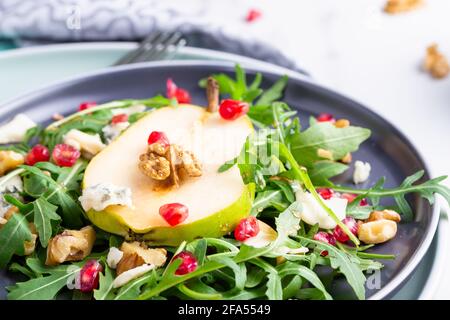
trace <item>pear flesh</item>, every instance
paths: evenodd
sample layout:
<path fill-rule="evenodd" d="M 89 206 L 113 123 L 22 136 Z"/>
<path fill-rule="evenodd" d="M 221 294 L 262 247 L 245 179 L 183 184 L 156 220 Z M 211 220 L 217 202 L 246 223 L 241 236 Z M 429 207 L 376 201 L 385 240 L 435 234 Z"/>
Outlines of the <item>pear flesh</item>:
<path fill-rule="evenodd" d="M 241 219 L 249 214 L 254 194 L 253 185 L 245 185 L 236 166 L 222 173 L 217 172 L 220 166 L 239 155 L 247 137 L 253 130 L 250 120 L 245 116 L 233 121 L 223 120 L 218 113 L 208 113 L 205 108 L 191 105 L 181 105 L 174 107 L 166 107 L 155 110 L 131 126 L 120 136 L 91 160 L 84 175 L 83 189 L 101 183 L 107 183 L 131 189 L 133 207 L 114 205 L 109 206 L 102 211 L 89 210 L 87 213 L 92 222 L 104 230 L 121 235 L 128 235 L 132 233 L 143 234 L 144 239 L 159 244 L 176 245 L 185 240 L 190 240 L 200 237 L 218 237 L 231 231 Z M 163 131 L 171 143 L 193 153 L 202 165 L 202 176 L 192 177 L 183 182 L 176 188 L 161 190 L 156 187 L 156 182 L 142 173 L 138 168 L 139 156 L 147 149 L 147 137 L 153 131 Z M 159 214 L 159 209 L 162 205 L 176 202 L 184 204 L 189 210 L 189 217 L 182 223 L 172 228 Z"/>

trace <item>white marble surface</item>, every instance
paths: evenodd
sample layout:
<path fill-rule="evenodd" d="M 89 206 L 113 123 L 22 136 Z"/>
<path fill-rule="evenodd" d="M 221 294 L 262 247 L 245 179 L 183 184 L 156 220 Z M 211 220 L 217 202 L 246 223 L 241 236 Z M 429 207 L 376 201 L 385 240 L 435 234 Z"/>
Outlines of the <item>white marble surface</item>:
<path fill-rule="evenodd" d="M 435 80 L 421 71 L 420 67 L 427 46 L 434 42 L 438 43 L 442 52 L 450 59 L 450 0 L 425 0 L 425 5 L 416 11 L 392 16 L 381 11 L 386 0 L 314 0 L 260 0 L 258 1 L 247 1 L 246 6 L 260 8 L 263 12 L 263 19 L 254 23 L 252 35 L 270 42 L 280 48 L 312 74 L 316 80 L 365 104 L 388 119 L 404 132 L 417 147 L 429 165 L 434 176 L 450 174 L 450 143 L 450 76 L 442 80 Z M 434 298 L 439 299 L 450 299 L 450 275 L 444 272 Z"/>

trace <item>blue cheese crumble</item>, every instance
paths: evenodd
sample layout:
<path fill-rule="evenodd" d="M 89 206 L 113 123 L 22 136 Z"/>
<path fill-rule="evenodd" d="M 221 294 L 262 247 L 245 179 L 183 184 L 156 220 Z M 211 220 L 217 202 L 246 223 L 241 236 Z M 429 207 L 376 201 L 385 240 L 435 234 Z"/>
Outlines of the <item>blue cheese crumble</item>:
<path fill-rule="evenodd" d="M 97 211 L 101 211 L 107 207 L 111 205 L 120 205 L 125 206 L 132 207 L 132 193 L 130 188 L 126 187 L 122 187 L 107 183 L 101 183 L 89 187 L 83 190 L 82 196 L 79 197 L 79 200 L 84 210 L 87 211 L 93 209 Z"/>

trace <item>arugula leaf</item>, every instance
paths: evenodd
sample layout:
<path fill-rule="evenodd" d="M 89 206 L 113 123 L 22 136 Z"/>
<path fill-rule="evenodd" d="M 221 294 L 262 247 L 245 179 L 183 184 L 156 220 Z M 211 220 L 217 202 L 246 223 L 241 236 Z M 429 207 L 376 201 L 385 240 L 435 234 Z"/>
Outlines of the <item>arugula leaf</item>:
<path fill-rule="evenodd" d="M 331 295 L 327 292 L 325 287 L 320 279 L 315 272 L 308 268 L 302 265 L 290 262 L 287 262 L 277 267 L 280 277 L 283 278 L 289 275 L 296 275 L 300 276 L 305 279 L 309 282 L 316 288 L 321 291 L 324 296 L 327 300 L 332 300 Z"/>
<path fill-rule="evenodd" d="M 358 299 L 362 300 L 365 299 L 365 287 L 364 287 L 366 279 L 359 265 L 359 261 L 351 258 L 352 256 L 340 250 L 335 247 L 322 242 L 302 237 L 298 237 L 299 239 L 308 243 L 316 245 L 320 250 L 324 250 L 328 251 L 327 257 L 330 261 L 332 269 L 338 269 L 346 277 L 347 281 L 354 291 Z"/>
<path fill-rule="evenodd" d="M 75 276 L 81 269 L 81 262 L 68 265 L 63 265 L 53 268 L 45 269 L 47 274 L 50 275 L 35 278 L 24 282 L 20 282 L 13 286 L 8 288 L 9 292 L 7 296 L 9 300 L 49 300 L 54 299 L 59 292 L 70 282 L 71 278 Z"/>
<path fill-rule="evenodd" d="M 272 272 L 268 274 L 268 280 L 266 284 L 267 288 L 266 293 L 267 298 L 270 300 L 282 300 L 283 298 L 283 291 L 280 277 L 277 273 L 273 272 Z"/>
<path fill-rule="evenodd" d="M 49 185 L 47 192 L 43 195 L 48 202 L 59 207 L 61 210 L 61 214 L 63 225 L 72 228 L 79 228 L 83 225 L 82 218 L 84 212 L 79 205 L 69 194 L 66 185 L 71 184 L 73 179 L 79 179 L 78 175 L 80 168 L 84 166 L 84 162 L 78 161 L 65 176 L 63 180 L 55 181 L 38 168 L 33 166 L 22 165 L 21 168 L 27 172 L 47 181 Z"/>
<path fill-rule="evenodd" d="M 420 196 L 428 200 L 430 204 L 434 204 L 434 194 L 438 194 L 444 197 L 444 199 L 450 204 L 450 188 L 440 183 L 447 178 L 447 176 L 443 176 L 432 179 L 420 184 L 415 184 L 423 175 L 425 171 L 421 170 L 405 179 L 399 187 L 387 189 L 383 187 L 384 179 L 382 179 L 373 187 L 369 189 L 354 189 L 349 187 L 337 186 L 333 186 L 334 190 L 339 192 L 352 193 L 365 196 L 371 199 L 373 204 L 376 205 L 380 197 L 394 197 L 400 209 L 400 214 L 404 215 L 404 220 L 409 222 L 412 218 L 412 213 L 408 203 L 406 202 L 405 195 L 412 193 L 416 193 Z"/>
<path fill-rule="evenodd" d="M 277 80 L 277 81 L 273 86 L 266 90 L 264 92 L 259 99 L 255 104 L 256 105 L 268 105 L 282 97 L 283 92 L 287 84 L 288 78 L 286 75 Z"/>
<path fill-rule="evenodd" d="M 120 288 L 114 300 L 133 300 L 137 298 L 141 292 L 141 288 L 146 285 L 156 281 L 157 274 L 155 269 L 151 271 L 151 272 L 140 277 L 128 283 L 124 286 Z"/>
<path fill-rule="evenodd" d="M 57 207 L 48 202 L 43 196 L 33 202 L 33 207 L 34 223 L 38 232 L 40 241 L 42 247 L 46 248 L 51 237 L 53 232 L 52 227 L 52 221 L 61 221 L 60 215 L 56 214 Z"/>
<path fill-rule="evenodd" d="M 331 186 L 334 184 L 327 179 L 329 179 L 342 173 L 348 169 L 348 166 L 344 164 L 338 162 L 328 161 L 318 161 L 312 164 L 312 166 L 309 171 L 309 175 L 314 185 L 327 186 Z"/>
<path fill-rule="evenodd" d="M 318 150 L 321 149 L 328 151 L 331 153 L 332 160 L 341 160 L 347 153 L 356 151 L 362 142 L 369 138 L 371 131 L 368 129 L 352 126 L 344 128 L 336 128 L 333 124 L 327 123 L 319 123 L 310 127 L 304 131 L 292 137 L 291 144 L 291 149 L 292 153 L 299 164 L 309 167 L 312 167 L 313 163 L 325 159 L 318 155 Z"/>
<path fill-rule="evenodd" d="M 285 209 L 287 206 L 283 199 L 283 194 L 281 190 L 269 190 L 263 191 L 258 193 L 253 203 L 251 213 L 253 215 L 257 215 L 265 209 L 272 206 L 278 209 L 282 208 L 281 210 Z"/>
<path fill-rule="evenodd" d="M 24 255 L 25 251 L 24 245 L 25 241 L 29 241 L 32 239 L 32 235 L 30 229 L 28 225 L 27 216 L 23 215 L 20 213 L 14 213 L 9 219 L 7 223 L 0 228 L 0 268 L 5 268 L 14 254 L 19 255 Z"/>
<path fill-rule="evenodd" d="M 113 286 L 114 276 L 113 272 L 105 262 L 104 265 L 104 269 L 105 267 L 104 274 L 100 273 L 99 281 L 99 285 L 98 289 L 94 290 L 94 298 L 97 300 L 111 300 L 115 298 L 114 294 L 113 293 Z"/>

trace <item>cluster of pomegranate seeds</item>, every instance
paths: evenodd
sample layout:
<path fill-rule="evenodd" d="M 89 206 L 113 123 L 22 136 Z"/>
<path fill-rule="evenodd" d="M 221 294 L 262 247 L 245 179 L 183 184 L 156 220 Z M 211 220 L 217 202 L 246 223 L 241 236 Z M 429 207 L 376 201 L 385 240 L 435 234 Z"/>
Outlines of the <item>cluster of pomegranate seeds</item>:
<path fill-rule="evenodd" d="M 170 143 L 167 137 L 164 132 L 156 131 L 152 131 L 154 132 L 151 132 L 148 138 L 148 144 L 150 145 L 155 143 L 159 143 L 163 145 L 164 147 L 168 147 L 170 144 Z"/>
<path fill-rule="evenodd" d="M 175 83 L 170 77 L 166 82 L 166 92 L 167 98 L 171 99 L 175 99 L 180 103 L 190 103 L 191 101 L 191 97 L 188 91 L 184 89 L 178 87 Z"/>
<path fill-rule="evenodd" d="M 185 205 L 178 203 L 169 203 L 171 204 L 166 204 L 160 207 L 159 209 L 159 213 L 166 221 L 166 222 L 172 226 L 178 225 L 179 224 L 186 220 L 189 214 L 189 210 L 188 209 Z"/>
<path fill-rule="evenodd" d="M 316 118 L 318 122 L 335 122 L 335 120 L 332 114 L 326 113 L 320 113 Z"/>
<path fill-rule="evenodd" d="M 240 241 L 244 241 L 255 236 L 259 233 L 260 230 L 259 225 L 257 220 L 253 215 L 249 217 L 241 220 L 237 226 L 234 231 L 234 236 L 236 240 Z"/>
<path fill-rule="evenodd" d="M 246 21 L 250 23 L 255 21 L 262 17 L 262 12 L 260 10 L 256 9 L 250 9 L 247 14 L 246 17 Z"/>
<path fill-rule="evenodd" d="M 334 236 L 331 234 L 323 231 L 319 231 L 321 232 L 316 233 L 313 238 L 314 240 L 323 242 L 333 246 L 336 244 L 336 240 Z M 321 253 L 322 257 L 323 255 L 324 257 L 328 255 L 328 251 L 327 250 L 323 250 Z"/>
<path fill-rule="evenodd" d="M 25 164 L 31 166 L 39 162 L 45 162 L 49 160 L 50 156 L 48 148 L 40 144 L 37 144 L 29 151 L 25 158 Z"/>
<path fill-rule="evenodd" d="M 332 189 L 328 188 L 317 188 L 316 190 L 319 195 L 325 200 L 327 200 L 334 196 L 334 191 Z"/>
<path fill-rule="evenodd" d="M 176 275 L 184 275 L 192 272 L 196 270 L 198 266 L 198 262 L 195 256 L 191 252 L 187 251 L 182 251 L 173 257 L 173 260 L 180 259 L 182 259 L 182 262 L 175 272 Z"/>
<path fill-rule="evenodd" d="M 221 103 L 219 107 L 219 113 L 223 119 L 228 120 L 234 120 L 245 114 L 249 111 L 249 105 L 248 103 L 236 100 L 228 99 L 224 99 Z"/>
<path fill-rule="evenodd" d="M 349 236 L 344 232 L 340 226 L 336 226 L 334 230 L 333 229 L 333 234 L 336 240 L 343 243 L 348 241 L 349 240 Z M 354 235 L 357 235 L 358 231 L 358 225 L 355 219 L 351 217 L 347 217 L 341 221 L 345 224 Z"/>
<path fill-rule="evenodd" d="M 342 193 L 340 197 L 344 199 L 347 199 L 348 203 L 350 203 L 354 201 L 357 196 L 356 194 L 346 193 Z M 368 202 L 366 198 L 362 198 L 364 199 L 361 199 L 359 206 L 364 206 L 368 205 Z"/>
<path fill-rule="evenodd" d="M 65 167 L 72 167 L 76 162 L 80 156 L 80 151 L 75 148 L 72 146 L 65 144 L 57 144 L 53 150 L 52 155 L 53 160 L 58 166 Z"/>
<path fill-rule="evenodd" d="M 80 271 L 80 291 L 87 293 L 92 291 L 98 288 L 99 282 L 99 278 L 100 274 L 103 270 L 102 265 L 96 260 L 88 260 L 85 264 Z"/>
<path fill-rule="evenodd" d="M 125 122 L 129 121 L 128 120 L 128 115 L 124 113 L 120 114 L 118 114 L 112 117 L 111 122 L 111 124 L 115 124 Z"/>
<path fill-rule="evenodd" d="M 78 109 L 80 110 L 78 111 L 82 111 L 93 107 L 97 105 L 97 103 L 95 102 L 84 102 L 80 104 Z"/>

